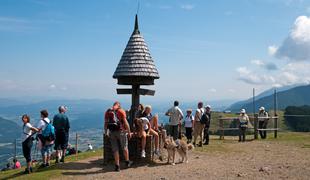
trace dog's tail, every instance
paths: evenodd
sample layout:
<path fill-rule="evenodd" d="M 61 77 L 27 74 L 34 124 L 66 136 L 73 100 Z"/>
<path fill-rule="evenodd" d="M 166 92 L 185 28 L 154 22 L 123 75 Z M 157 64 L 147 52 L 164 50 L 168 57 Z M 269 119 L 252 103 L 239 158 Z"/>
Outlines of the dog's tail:
<path fill-rule="evenodd" d="M 188 145 L 188 150 L 194 150 L 194 148 L 193 144 L 188 144 L 187 147 Z"/>

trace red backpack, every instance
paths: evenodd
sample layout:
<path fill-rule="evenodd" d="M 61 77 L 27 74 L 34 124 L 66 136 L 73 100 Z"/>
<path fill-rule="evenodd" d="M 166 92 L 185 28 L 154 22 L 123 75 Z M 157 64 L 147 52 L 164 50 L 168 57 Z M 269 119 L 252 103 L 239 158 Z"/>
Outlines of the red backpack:
<path fill-rule="evenodd" d="M 114 110 L 110 108 L 110 109 L 107 110 L 107 128 L 111 131 L 119 131 L 121 127 L 121 123 L 119 119 L 117 117 L 117 109 L 115 112 Z"/>

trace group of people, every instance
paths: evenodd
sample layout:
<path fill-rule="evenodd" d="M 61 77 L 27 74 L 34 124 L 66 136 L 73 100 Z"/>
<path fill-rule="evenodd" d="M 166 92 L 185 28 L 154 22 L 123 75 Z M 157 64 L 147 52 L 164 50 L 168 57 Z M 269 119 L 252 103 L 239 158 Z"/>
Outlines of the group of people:
<path fill-rule="evenodd" d="M 128 122 L 126 112 L 121 107 L 120 102 L 115 102 L 112 107 L 105 112 L 104 123 L 104 128 L 105 136 L 109 137 L 111 143 L 115 164 L 115 171 L 120 171 L 120 167 L 119 146 L 123 152 L 127 168 L 131 166 L 133 162 L 129 160 L 128 141 L 134 134 L 143 140 L 141 144 L 142 148 L 141 157 L 145 159 L 146 155 L 145 147 L 147 135 L 153 135 L 155 142 L 155 155 L 160 156 L 159 145 L 159 133 L 163 127 L 159 128 L 158 121 L 158 115 L 153 115 L 151 106 L 144 106 L 140 104 L 135 114 L 135 117 L 133 121 L 133 131 L 132 131 Z M 182 137 L 181 136 L 182 119 L 184 118 L 184 122 L 186 130 L 186 134 L 189 144 L 192 140 L 192 132 L 194 136 L 194 145 L 196 145 L 196 141 L 199 135 L 201 139 L 198 145 L 202 146 L 203 139 L 205 145 L 209 145 L 209 131 L 211 116 L 211 106 L 204 107 L 202 102 L 198 102 L 198 108 L 196 111 L 195 116 L 192 115 L 192 110 L 188 109 L 185 118 L 182 111 L 179 107 L 179 102 L 175 100 L 174 106 L 167 111 L 165 115 L 169 117 L 169 128 L 168 135 L 172 136 L 175 140 Z"/>
<path fill-rule="evenodd" d="M 4 171 L 14 169 L 20 169 L 21 168 L 21 164 L 18 160 L 17 158 L 13 158 L 13 163 L 8 162 L 6 165 L 6 167 L 1 169 L 1 171 Z"/>
<path fill-rule="evenodd" d="M 68 144 L 69 133 L 70 125 L 69 120 L 65 113 L 67 112 L 67 108 L 64 106 L 60 106 L 58 109 L 59 113 L 53 117 L 53 122 L 48 118 L 49 114 L 47 110 L 40 111 L 40 115 L 41 117 L 39 121 L 37 126 L 33 126 L 30 122 L 30 117 L 26 114 L 22 116 L 22 120 L 23 124 L 22 129 L 22 151 L 27 163 L 27 167 L 24 172 L 28 174 L 32 172 L 32 157 L 31 153 L 34 139 L 35 141 L 36 139 L 38 143 L 37 147 L 41 150 L 42 160 L 41 168 L 48 167 L 50 164 L 50 160 L 52 152 L 52 146 L 56 151 L 56 159 L 55 163 L 64 162 L 65 158 L 66 151 Z"/>
<path fill-rule="evenodd" d="M 239 125 L 239 142 L 245 142 L 246 138 L 246 131 L 249 126 L 252 126 L 248 116 L 245 109 L 241 109 L 239 119 L 238 117 Z M 262 139 L 266 139 L 267 137 L 267 131 L 262 129 L 266 129 L 268 124 L 269 118 L 268 112 L 266 111 L 264 107 L 260 107 L 259 109 L 258 118 L 258 123 L 259 133 Z"/>
<path fill-rule="evenodd" d="M 204 107 L 203 102 L 199 102 L 197 106 L 197 108 L 194 115 L 192 115 L 192 110 L 190 109 L 186 110 L 186 116 L 184 117 L 182 110 L 178 107 L 180 102 L 176 101 L 175 101 L 173 107 L 168 110 L 164 115 L 169 116 L 169 133 L 173 138 L 175 141 L 177 138 L 181 138 L 181 134 L 182 124 L 184 124 L 186 132 L 187 142 L 187 143 L 191 143 L 192 142 L 194 146 L 199 145 L 197 146 L 208 145 L 209 143 L 209 131 L 211 119 L 211 107 L 212 106 L 208 105 Z M 200 140 L 198 144 L 196 144 L 197 138 L 200 137 Z M 193 143 L 192 140 L 192 136 L 194 136 Z"/>

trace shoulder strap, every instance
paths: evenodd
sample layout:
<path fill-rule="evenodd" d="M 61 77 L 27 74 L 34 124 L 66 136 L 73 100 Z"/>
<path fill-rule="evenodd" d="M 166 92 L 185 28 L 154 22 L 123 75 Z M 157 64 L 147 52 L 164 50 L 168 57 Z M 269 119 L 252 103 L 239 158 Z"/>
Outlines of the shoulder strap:
<path fill-rule="evenodd" d="M 44 119 L 41 119 L 47 124 L 51 124 L 49 123 Z"/>

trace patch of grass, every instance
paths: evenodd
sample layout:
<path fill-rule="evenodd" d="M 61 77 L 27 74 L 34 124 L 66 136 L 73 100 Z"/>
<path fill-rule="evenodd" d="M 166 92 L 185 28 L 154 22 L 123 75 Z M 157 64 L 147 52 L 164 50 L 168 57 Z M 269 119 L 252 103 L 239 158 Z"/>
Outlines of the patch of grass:
<path fill-rule="evenodd" d="M 273 135 L 273 133 L 270 133 L 267 138 L 267 141 L 278 143 L 283 143 L 288 145 L 292 145 L 298 147 L 303 147 L 305 148 L 310 147 L 310 133 L 300 132 L 279 132 L 278 134 L 278 138 L 274 138 Z"/>
<path fill-rule="evenodd" d="M 12 179 L 12 178 L 16 179 L 29 180 L 36 180 L 49 179 L 55 177 L 61 176 L 64 170 L 60 169 L 59 166 L 55 165 L 53 161 L 50 167 L 42 169 L 38 169 L 37 167 L 34 167 L 34 172 L 32 174 L 26 175 L 23 174 L 24 168 L 17 170 L 12 170 L 1 172 L 0 173 L 0 179 Z M 102 156 L 103 152 L 103 147 L 99 149 L 95 150 L 95 152 L 87 152 L 79 153 L 78 156 L 73 155 L 71 156 L 67 156 L 66 158 L 66 162 L 73 162 L 89 158 L 91 157 Z"/>

